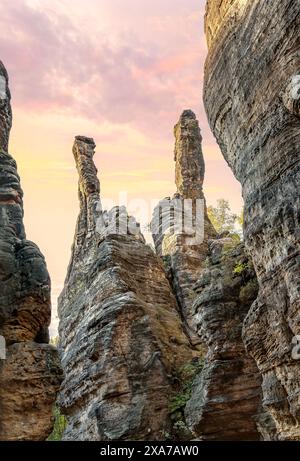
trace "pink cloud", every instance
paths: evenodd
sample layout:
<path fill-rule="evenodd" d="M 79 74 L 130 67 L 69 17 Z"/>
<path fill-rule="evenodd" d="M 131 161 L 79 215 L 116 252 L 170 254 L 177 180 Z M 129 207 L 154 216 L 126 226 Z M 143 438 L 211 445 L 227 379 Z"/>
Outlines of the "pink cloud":
<path fill-rule="evenodd" d="M 1 58 L 8 66 L 15 104 L 27 110 L 71 112 L 96 121 L 106 121 L 118 123 L 129 123 L 153 136 L 171 131 L 172 121 L 176 121 L 181 111 L 189 107 L 199 112 L 201 97 L 201 73 L 204 55 L 201 51 L 200 8 L 198 0 L 171 0 L 159 1 L 111 0 L 111 8 L 130 9 L 143 20 L 148 20 L 154 34 L 151 38 L 138 26 L 135 30 L 123 29 L 118 37 L 118 31 L 113 31 L 109 35 L 93 28 L 90 35 L 64 14 L 56 12 L 56 0 L 51 1 L 52 8 L 32 8 L 24 0 L 2 0 L 0 6 L 0 24 Z M 60 2 L 72 5 L 69 0 Z M 206 118 L 202 110 L 201 118 Z M 172 39 L 177 34 L 177 41 Z"/>

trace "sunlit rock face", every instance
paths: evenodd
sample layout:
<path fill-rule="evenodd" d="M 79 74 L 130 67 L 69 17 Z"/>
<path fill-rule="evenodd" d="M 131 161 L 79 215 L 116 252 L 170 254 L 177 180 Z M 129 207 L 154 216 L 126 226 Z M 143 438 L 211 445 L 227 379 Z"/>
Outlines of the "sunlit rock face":
<path fill-rule="evenodd" d="M 50 294 L 50 280 L 44 258 L 35 244 L 26 240 L 23 222 L 23 195 L 20 184 L 16 163 L 7 151 L 12 119 L 7 72 L 0 61 L 0 335 L 4 338 L 6 345 L 6 358 L 0 361 L 0 440 L 45 440 L 53 427 L 52 410 L 61 379 L 61 371 L 56 350 L 48 344 L 48 328 L 51 313 Z"/>
<path fill-rule="evenodd" d="M 77 136 L 73 150 L 79 176 L 79 191 L 80 211 L 75 234 L 71 260 L 64 288 L 59 300 L 60 334 L 62 362 L 65 376 L 60 395 L 59 402 L 62 412 L 67 416 L 68 426 L 63 437 L 67 440 L 164 440 L 171 431 L 171 422 L 169 414 L 169 404 L 174 388 L 174 375 L 184 365 L 188 364 L 196 354 L 193 350 L 183 330 L 177 304 L 160 260 L 146 243 L 135 222 L 121 206 L 108 213 L 103 210 L 100 203 L 100 186 L 93 160 L 95 145 L 93 139 Z"/>
<path fill-rule="evenodd" d="M 263 403 L 275 420 L 278 436 L 282 440 L 300 440 L 300 362 L 292 350 L 294 337 L 300 333 L 299 311 L 300 297 L 299 217 L 300 213 L 299 185 L 300 175 L 300 126 L 299 122 L 300 68 L 300 6 L 298 1 L 276 0 L 271 2 L 255 0 L 241 1 L 208 0 L 207 4 L 206 31 L 209 49 L 205 70 L 204 101 L 210 124 L 225 158 L 242 185 L 245 204 L 245 243 L 252 256 L 259 283 L 259 294 L 244 323 L 244 341 L 248 351 L 255 359 L 262 375 Z"/>
<path fill-rule="evenodd" d="M 202 149 L 202 138 L 198 122 L 194 113 L 190 110 L 185 110 L 182 114 L 174 129 L 175 141 L 175 150 L 174 154 L 175 166 L 175 178 L 177 191 L 173 196 L 163 199 L 157 206 L 154 211 L 151 228 L 157 254 L 163 259 L 165 268 L 177 299 L 186 329 L 193 343 L 199 343 L 192 313 L 192 307 L 195 296 L 193 286 L 202 270 L 203 263 L 206 258 L 208 249 L 207 240 L 217 234 L 207 216 L 205 199 L 203 191 L 203 184 L 205 172 L 205 167 Z M 181 222 L 181 217 L 184 212 L 184 218 Z"/>

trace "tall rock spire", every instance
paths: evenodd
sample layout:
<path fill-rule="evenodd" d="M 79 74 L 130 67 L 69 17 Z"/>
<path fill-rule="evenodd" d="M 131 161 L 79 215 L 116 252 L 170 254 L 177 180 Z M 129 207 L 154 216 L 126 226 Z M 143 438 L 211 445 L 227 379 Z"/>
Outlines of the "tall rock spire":
<path fill-rule="evenodd" d="M 300 37 L 298 32 L 300 25 L 299 2 L 287 0 L 262 1 L 258 0 L 229 1 L 207 0 L 206 28 L 209 50 L 205 68 L 204 101 L 210 125 L 216 137 L 225 158 L 242 185 L 245 204 L 245 242 L 253 260 L 259 283 L 259 294 L 245 320 L 244 327 L 244 340 L 249 352 L 254 358 L 262 375 L 263 400 L 265 407 L 274 418 L 280 440 L 300 440 L 300 363 L 299 358 L 300 266 L 299 262 L 300 236 L 299 220 L 300 208 L 300 156 L 299 101 Z"/>
<path fill-rule="evenodd" d="M 7 151 L 8 147 L 9 136 L 12 124 L 12 115 L 11 106 L 10 102 L 11 98 L 10 92 L 8 84 L 8 75 L 6 70 L 2 62 L 0 60 L 0 150 Z"/>
<path fill-rule="evenodd" d="M 205 172 L 205 165 L 202 150 L 202 138 L 198 122 L 194 113 L 190 110 L 185 110 L 182 114 L 174 129 L 175 139 L 175 171 L 177 191 L 182 198 L 191 199 L 198 199 L 203 198 L 203 184 Z"/>
<path fill-rule="evenodd" d="M 184 111 L 175 127 L 175 161 L 177 193 L 170 199 L 164 199 L 156 209 L 152 223 L 153 235 L 157 252 L 163 260 L 181 310 L 181 314 L 192 342 L 200 345 L 207 351 L 203 368 L 194 381 L 191 392 L 191 398 L 187 403 L 185 410 L 185 421 L 193 434 L 203 440 L 260 440 L 260 435 L 256 425 L 268 420 L 261 408 L 261 378 L 254 360 L 246 352 L 242 337 L 242 328 L 243 322 L 258 291 L 256 278 L 251 263 L 245 253 L 243 244 L 238 245 L 231 236 L 217 235 L 207 216 L 203 187 L 205 168 L 201 145 L 202 139 L 199 126 L 195 116 L 192 111 Z M 187 202 L 187 211 L 192 211 L 193 230 L 199 226 L 203 227 L 202 241 L 193 243 L 189 227 L 177 233 L 175 216 L 177 208 L 185 218 L 184 206 Z M 274 428 L 270 420 L 268 432 L 265 428 L 265 433 L 272 436 Z M 199 200 L 203 202 L 199 218 L 196 204 Z M 236 267 L 242 267 L 242 274 L 236 272 Z"/>
<path fill-rule="evenodd" d="M 95 231 L 97 215 L 96 216 L 97 207 L 100 201 L 100 184 L 97 175 L 97 170 L 94 163 L 93 158 L 96 146 L 93 139 L 79 136 L 77 136 L 73 148 L 73 153 L 79 177 L 79 183 L 78 190 L 80 206 L 80 213 L 78 225 L 83 228 L 77 229 L 77 232 L 81 234 L 81 232 L 92 235 Z"/>
<path fill-rule="evenodd" d="M 194 113 L 190 110 L 185 110 L 182 114 L 174 129 L 175 141 L 175 176 L 177 191 L 172 198 L 164 198 L 154 210 L 151 228 L 157 254 L 163 258 L 167 273 L 172 285 L 180 307 L 181 314 L 191 340 L 195 343 L 199 342 L 199 338 L 196 332 L 195 323 L 192 308 L 195 295 L 193 287 L 203 268 L 203 264 L 207 256 L 209 239 L 214 237 L 216 233 L 208 218 L 203 190 L 205 167 L 201 144 L 202 138 L 198 122 Z"/>
<path fill-rule="evenodd" d="M 17 166 L 15 161 L 8 153 L 8 145 L 10 132 L 12 124 L 11 96 L 8 84 L 8 74 L 2 62 L 0 60 L 0 156 L 1 160 L 0 179 L 0 223 L 2 228 L 7 230 L 8 226 L 12 227 L 17 237 L 21 238 L 25 238 L 25 232 L 23 224 L 23 192 L 20 185 L 20 179 L 17 172 Z"/>
<path fill-rule="evenodd" d="M 175 370 L 197 358 L 198 352 L 192 349 L 182 327 L 177 305 L 160 260 L 146 243 L 136 224 L 123 207 L 116 207 L 109 212 L 103 211 L 99 199 L 99 184 L 93 159 L 95 144 L 90 138 L 76 137 L 73 151 L 79 175 L 79 194 L 80 210 L 75 234 L 70 265 L 64 289 L 59 299 L 60 335 L 63 365 L 65 377 L 61 390 L 59 401 L 62 412 L 67 416 L 68 426 L 64 435 L 65 440 L 164 440 L 166 434 L 174 431 L 169 413 L 169 404 L 176 387 L 172 376 Z"/>
<path fill-rule="evenodd" d="M 72 253 L 72 258 L 69 266 L 67 278 L 73 269 L 73 264 L 79 261 L 79 255 L 84 252 L 89 239 L 94 239 L 95 235 L 97 218 L 99 218 L 98 208 L 101 207 L 100 198 L 100 183 L 97 176 L 97 170 L 93 160 L 96 145 L 93 139 L 81 136 L 76 136 L 73 147 L 73 154 L 79 178 L 78 183 L 78 194 L 80 209 L 79 215 L 77 221 Z"/>
<path fill-rule="evenodd" d="M 26 240 L 23 222 L 23 193 L 21 189 L 16 163 L 7 151 L 12 118 L 7 73 L 2 63 L 0 63 L 0 334 L 6 342 L 6 358 L 0 361 L 0 440 L 44 440 L 52 430 L 52 409 L 60 382 L 60 369 L 56 350 L 48 344 L 48 329 L 51 314 L 50 291 L 50 280 L 44 258 L 35 244 Z"/>

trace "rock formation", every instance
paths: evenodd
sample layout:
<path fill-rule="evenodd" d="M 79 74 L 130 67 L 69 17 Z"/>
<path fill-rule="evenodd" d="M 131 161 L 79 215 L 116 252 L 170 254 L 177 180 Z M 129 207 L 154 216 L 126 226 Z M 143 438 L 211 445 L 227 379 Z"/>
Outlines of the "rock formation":
<path fill-rule="evenodd" d="M 206 33 L 209 49 L 205 72 L 204 100 L 210 124 L 225 158 L 242 185 L 245 204 L 245 241 L 254 262 L 259 284 L 259 296 L 252 306 L 244 324 L 244 340 L 249 352 L 255 359 L 262 375 L 263 403 L 275 420 L 279 440 L 300 440 L 300 362 L 292 352 L 293 342 L 300 331 L 299 313 L 300 303 L 299 224 L 300 202 L 299 186 L 300 174 L 300 131 L 299 126 L 300 60 L 299 47 L 300 6 L 298 1 L 282 0 L 265 1 L 253 0 L 207 0 Z"/>
<path fill-rule="evenodd" d="M 174 130 L 176 142 L 175 146 L 176 178 L 177 193 L 171 198 L 166 198 L 160 202 L 154 211 L 151 227 L 157 254 L 163 258 L 167 272 L 180 307 L 182 317 L 185 322 L 191 340 L 195 343 L 199 342 L 195 330 L 192 308 L 194 297 L 193 285 L 197 280 L 201 272 L 203 263 L 206 258 L 208 249 L 208 239 L 213 237 L 216 233 L 207 216 L 203 187 L 205 168 L 201 145 L 202 139 L 198 122 L 194 113 L 187 109 L 182 114 Z"/>
<path fill-rule="evenodd" d="M 0 61 L 0 334 L 6 340 L 6 360 L 0 360 L 0 440 L 44 440 L 52 430 L 52 407 L 55 401 L 60 382 L 61 371 L 56 350 L 48 344 L 48 328 L 51 313 L 50 296 L 50 281 L 44 258 L 35 244 L 26 240 L 23 222 L 23 195 L 15 161 L 8 153 L 8 142 L 12 119 L 7 72 Z"/>
<path fill-rule="evenodd" d="M 176 144 L 175 149 L 176 175 L 177 192 L 172 199 L 164 199 L 155 210 L 152 225 L 153 235 L 157 252 L 163 260 L 181 308 L 181 313 L 189 328 L 189 333 L 195 343 L 201 343 L 207 351 L 204 367 L 194 381 L 191 396 L 184 410 L 186 426 L 201 440 L 260 440 L 262 430 L 267 440 L 274 439 L 274 422 L 262 409 L 261 377 L 254 359 L 247 354 L 242 337 L 243 322 L 258 293 L 258 285 L 253 266 L 245 252 L 244 246 L 229 235 L 225 236 L 217 235 L 207 216 L 203 190 L 204 171 L 205 167 L 201 147 L 202 140 L 198 123 L 194 114 L 190 111 L 184 111 L 175 129 Z M 188 199 L 192 200 L 187 209 L 192 212 L 192 225 L 177 232 L 176 210 L 181 217 L 183 207 L 182 203 Z M 198 225 L 202 228 L 202 241 L 194 243 L 192 239 Z M 195 219 L 195 200 L 203 200 L 203 208 Z"/>
<path fill-rule="evenodd" d="M 67 416 L 68 426 L 64 435 L 65 440 L 164 440 L 170 431 L 169 401 L 173 391 L 174 375 L 178 369 L 192 360 L 195 354 L 183 332 L 175 298 L 172 293 L 161 262 L 145 242 L 134 220 L 128 216 L 125 208 L 115 208 L 109 213 L 102 211 L 99 197 L 100 187 L 93 161 L 95 145 L 93 139 L 77 136 L 73 150 L 79 176 L 79 190 L 80 212 L 77 224 L 71 260 L 64 289 L 59 299 L 60 332 L 62 359 L 65 376 L 59 401 L 62 412 Z"/>
<path fill-rule="evenodd" d="M 201 275 L 195 287 L 197 298 L 193 306 L 198 335 L 208 347 L 208 351 L 203 369 L 194 382 L 191 399 L 188 403 L 185 411 L 187 424 L 191 429 L 202 440 L 260 440 L 260 435 L 257 428 L 257 420 L 261 411 L 261 378 L 254 360 L 246 353 L 242 338 L 242 325 L 252 303 L 257 297 L 258 287 L 254 269 L 244 252 L 243 244 L 236 244 L 230 237 L 209 241 L 209 255 Z"/>

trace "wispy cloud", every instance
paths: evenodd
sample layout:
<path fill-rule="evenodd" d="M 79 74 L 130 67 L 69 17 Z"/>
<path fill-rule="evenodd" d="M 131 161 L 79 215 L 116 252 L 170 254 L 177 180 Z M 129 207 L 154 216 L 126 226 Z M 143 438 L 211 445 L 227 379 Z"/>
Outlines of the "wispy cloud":
<path fill-rule="evenodd" d="M 201 37 L 199 8 L 195 11 L 196 0 L 187 0 L 182 10 L 182 2 L 174 1 L 157 2 L 158 11 L 152 1 L 143 1 L 143 8 L 132 0 L 126 1 L 126 9 L 131 6 L 152 31 L 152 36 L 143 35 L 138 29 L 111 30 L 109 35 L 101 30 L 101 18 L 99 10 L 99 29 L 91 28 L 90 33 L 84 33 L 71 14 L 67 16 L 54 6 L 59 3 L 72 6 L 70 0 L 52 1 L 52 8 L 45 8 L 44 2 L 34 2 L 2 0 L 0 6 L 0 25 L 1 57 L 7 63 L 12 79 L 13 92 L 16 104 L 34 112 L 57 111 L 76 113 L 89 119 L 117 123 L 129 123 L 142 131 L 161 134 L 170 127 L 170 120 L 175 120 L 181 110 L 187 107 L 200 105 L 200 89 L 201 71 L 204 55 L 201 51 Z M 124 11 L 124 1 L 111 0 L 112 9 L 118 7 Z M 192 41 L 190 32 L 192 27 L 196 31 Z M 101 3 L 94 0 L 89 1 L 94 4 Z M 107 8 L 105 0 L 102 5 Z"/>
<path fill-rule="evenodd" d="M 206 48 L 203 30 L 205 0 L 0 0 L 0 58 L 8 68 L 13 99 L 14 121 L 10 147 L 18 162 L 25 196 L 25 218 L 28 237 L 38 243 L 45 255 L 53 281 L 53 301 L 63 285 L 78 210 L 77 193 L 77 176 L 71 151 L 74 135 L 81 134 L 95 137 L 97 145 L 95 159 L 101 180 L 102 198 L 117 199 L 120 191 L 127 191 L 131 198 L 143 198 L 150 203 L 174 192 L 173 127 L 183 109 L 190 108 L 197 113 L 203 135 L 204 152 L 206 157 L 206 196 L 210 204 L 220 197 L 229 198 L 237 212 L 241 204 L 240 189 L 221 156 L 208 126 L 202 102 L 202 80 Z M 53 325 L 57 323 L 54 301 Z"/>

